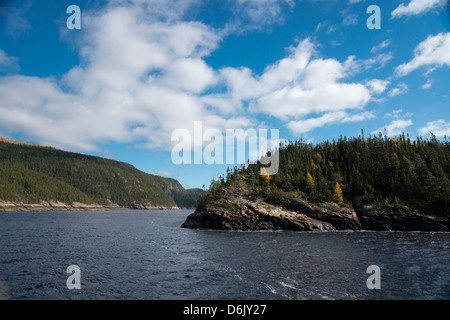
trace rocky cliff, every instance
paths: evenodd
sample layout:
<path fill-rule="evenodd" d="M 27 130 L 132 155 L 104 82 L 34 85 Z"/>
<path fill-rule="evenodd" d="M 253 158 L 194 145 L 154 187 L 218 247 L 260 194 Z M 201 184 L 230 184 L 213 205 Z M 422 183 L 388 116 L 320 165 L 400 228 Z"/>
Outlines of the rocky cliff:
<path fill-rule="evenodd" d="M 363 206 L 356 204 L 351 206 L 333 203 L 313 204 L 299 198 L 288 198 L 288 204 L 285 208 L 269 204 L 262 200 L 240 195 L 221 199 L 212 204 L 198 209 L 185 220 L 181 227 L 188 228 L 200 228 L 222 230 L 287 230 L 302 231 L 367 230 L 424 231 L 450 231 L 450 222 L 449 215 L 441 215 L 441 216 L 424 214 L 409 208 L 404 208 L 400 210 L 387 207 Z"/>

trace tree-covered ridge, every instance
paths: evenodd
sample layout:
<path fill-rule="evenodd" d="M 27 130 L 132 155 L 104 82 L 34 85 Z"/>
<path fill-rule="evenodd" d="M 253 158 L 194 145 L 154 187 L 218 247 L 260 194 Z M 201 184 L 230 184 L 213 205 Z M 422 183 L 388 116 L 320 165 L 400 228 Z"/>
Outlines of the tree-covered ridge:
<path fill-rule="evenodd" d="M 314 146 L 301 140 L 280 145 L 279 154 L 280 165 L 278 173 L 272 176 L 260 176 L 260 162 L 230 170 L 224 176 L 212 181 L 209 190 L 199 199 L 200 207 L 210 203 L 238 188 L 246 189 L 255 195 L 277 204 L 283 204 L 285 193 L 299 195 L 311 201 L 319 203 L 324 202 L 351 203 L 357 199 L 366 203 L 381 203 L 400 206 L 405 205 L 432 212 L 441 212 L 448 210 L 450 190 L 450 145 L 448 141 L 440 142 L 433 136 L 426 140 L 419 138 L 412 140 L 407 136 L 403 135 L 393 138 L 380 135 L 375 137 L 341 138 L 337 141 L 327 141 Z"/>
<path fill-rule="evenodd" d="M 129 164 L 108 159 L 58 150 L 53 148 L 0 142 L 0 199 L 7 201 L 20 201 L 26 203 L 35 203 L 52 200 L 68 203 L 76 202 L 105 204 L 114 203 L 120 206 L 144 205 L 153 206 L 167 206 L 194 207 L 196 202 L 178 181 L 148 174 L 138 170 Z"/>
<path fill-rule="evenodd" d="M 7 201 L 12 201 L 28 203 L 39 203 L 44 200 L 60 201 L 66 203 L 80 202 L 88 204 L 94 204 L 95 200 L 79 190 L 55 178 L 36 171 L 28 169 L 19 163 L 0 161 L 0 199 Z"/>

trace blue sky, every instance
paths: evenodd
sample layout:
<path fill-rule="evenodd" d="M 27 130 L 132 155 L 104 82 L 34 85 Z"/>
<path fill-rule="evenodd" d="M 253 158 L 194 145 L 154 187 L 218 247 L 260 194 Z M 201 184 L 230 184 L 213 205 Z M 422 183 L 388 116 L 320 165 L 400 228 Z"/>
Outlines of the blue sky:
<path fill-rule="evenodd" d="M 390 1 L 346 0 L 115 0 L 106 1 L 19 0 L 2 2 L 0 6 L 0 136 L 50 145 L 66 150 L 101 156 L 129 163 L 146 172 L 176 178 L 186 187 L 201 187 L 225 172 L 226 164 L 174 164 L 171 154 L 175 145 L 182 142 L 193 149 L 208 146 L 208 141 L 173 141 L 172 134 L 181 129 L 194 138 L 194 121 L 201 121 L 204 130 L 213 129 L 225 134 L 227 129 L 277 129 L 281 140 L 303 139 L 314 144 L 335 138 L 359 136 L 362 128 L 366 136 L 380 131 L 392 137 L 404 132 L 412 136 L 428 136 L 430 131 L 441 138 L 450 135 L 449 98 L 450 84 L 450 9 L 446 0 L 406 0 Z M 81 29 L 68 29 L 66 8 L 77 4 L 81 10 Z M 366 21 L 372 15 L 366 12 L 370 4 L 380 7 L 381 29 L 368 29 Z"/>

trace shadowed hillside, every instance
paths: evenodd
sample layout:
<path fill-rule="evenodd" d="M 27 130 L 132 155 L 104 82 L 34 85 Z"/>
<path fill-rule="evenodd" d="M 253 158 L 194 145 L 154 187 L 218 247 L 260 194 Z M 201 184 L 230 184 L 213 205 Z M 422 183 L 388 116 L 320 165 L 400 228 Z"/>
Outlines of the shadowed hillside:
<path fill-rule="evenodd" d="M 0 143 L 0 199 L 4 201 L 11 201 L 27 203 L 38 203 L 42 201 L 60 201 L 65 203 L 80 202 L 90 204 L 95 203 L 105 205 L 113 203 L 125 207 L 195 207 L 196 201 L 181 185 L 177 180 L 144 173 L 129 164 L 108 159 L 63 151 L 50 147 L 46 147 L 4 139 Z"/>

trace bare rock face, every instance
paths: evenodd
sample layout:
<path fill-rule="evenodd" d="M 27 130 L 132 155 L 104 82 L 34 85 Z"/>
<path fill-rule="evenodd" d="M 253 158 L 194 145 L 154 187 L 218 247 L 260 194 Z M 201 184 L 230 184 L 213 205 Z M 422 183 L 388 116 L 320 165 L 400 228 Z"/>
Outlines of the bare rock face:
<path fill-rule="evenodd" d="M 297 198 L 289 198 L 289 209 L 293 210 L 296 212 L 303 213 L 312 218 L 327 222 L 333 225 L 338 230 L 360 230 L 362 227 L 357 215 L 354 209 L 350 207 L 339 205 L 335 203 L 326 203 L 319 205 L 308 204 L 305 200 Z"/>
<path fill-rule="evenodd" d="M 234 197 L 220 200 L 209 206 L 198 209 L 192 214 L 188 216 L 182 227 L 187 228 L 198 228 L 222 230 L 283 230 L 306 231 L 341 230 L 371 230 L 380 231 L 384 230 L 407 231 L 450 231 L 450 215 L 428 215 L 409 208 L 401 210 L 385 207 L 339 205 L 335 203 L 312 204 L 300 198 L 288 198 L 288 206 L 284 210 L 280 207 L 271 205 L 261 200 L 250 199 L 249 197 Z"/>
<path fill-rule="evenodd" d="M 262 201 L 258 201 L 254 202 L 242 199 L 225 200 L 218 205 L 205 207 L 197 210 L 192 214 L 188 216 L 187 220 L 183 223 L 182 227 L 187 228 L 199 228 L 223 230 L 289 230 L 302 231 L 325 230 L 337 230 L 332 224 L 310 217 L 306 214 L 283 210 L 279 207 L 270 205 Z"/>
<path fill-rule="evenodd" d="M 362 206 L 357 208 L 358 216 L 363 228 L 368 230 L 385 231 L 389 230 L 402 231 L 450 231 L 450 219 L 448 215 L 437 215 L 425 214 L 410 208 L 405 208 L 402 210 L 386 207 Z"/>

